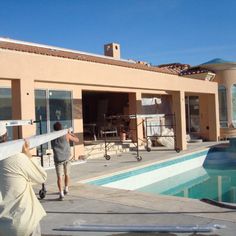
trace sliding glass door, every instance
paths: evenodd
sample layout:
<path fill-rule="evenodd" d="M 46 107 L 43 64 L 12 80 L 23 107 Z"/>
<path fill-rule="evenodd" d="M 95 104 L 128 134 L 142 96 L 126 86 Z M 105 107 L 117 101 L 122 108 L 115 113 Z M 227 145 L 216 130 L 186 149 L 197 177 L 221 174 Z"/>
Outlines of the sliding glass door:
<path fill-rule="evenodd" d="M 35 108 L 36 120 L 42 120 L 42 133 L 46 133 L 52 131 L 53 131 L 53 124 L 58 121 L 62 124 L 63 128 L 67 128 L 72 127 L 72 93 L 69 91 L 47 90 L 35 90 Z"/>
<path fill-rule="evenodd" d="M 192 133 L 198 133 L 200 130 L 200 125 L 199 108 L 199 98 L 196 96 L 188 96 L 186 97 L 185 98 L 186 118 L 186 125 L 187 133 L 191 134 Z"/>
<path fill-rule="evenodd" d="M 51 132 L 53 131 L 53 124 L 58 121 L 61 123 L 63 128 L 68 128 L 72 127 L 72 93 L 69 91 L 46 90 L 35 90 L 35 112 L 36 120 L 39 121 L 41 120 L 41 132 L 40 129 L 40 124 L 38 121 L 37 126 L 36 134 Z M 50 143 L 44 145 L 43 148 L 44 150 L 48 148 L 48 145 L 49 145 L 50 148 Z"/>
<path fill-rule="evenodd" d="M 69 91 L 61 91 L 49 90 L 49 110 L 50 130 L 53 131 L 53 124 L 58 121 L 62 124 L 63 128 L 68 128 L 72 127 L 72 111 L 71 92 Z"/>
<path fill-rule="evenodd" d="M 48 124 L 47 107 L 47 91 L 45 90 L 35 90 L 35 111 L 36 121 L 40 122 L 39 121 L 41 120 L 41 126 L 42 130 L 40 131 L 40 124 L 38 123 L 36 123 L 37 125 L 37 134 L 40 134 L 40 132 L 44 133 L 47 133 L 48 131 L 47 126 L 48 128 Z"/>

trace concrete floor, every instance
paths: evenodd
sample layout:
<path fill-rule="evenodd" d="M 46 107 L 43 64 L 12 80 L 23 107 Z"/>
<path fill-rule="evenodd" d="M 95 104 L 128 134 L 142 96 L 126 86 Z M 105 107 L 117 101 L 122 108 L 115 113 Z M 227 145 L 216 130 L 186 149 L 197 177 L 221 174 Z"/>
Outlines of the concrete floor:
<path fill-rule="evenodd" d="M 188 150 L 177 154 L 174 150 L 153 150 L 150 152 L 143 151 L 140 153 L 143 159 L 141 162 L 137 162 L 135 152 L 114 156 L 108 161 L 103 158 L 94 159 L 90 159 L 83 163 L 72 166 L 72 177 L 69 195 L 65 197 L 65 201 L 58 201 L 58 194 L 56 184 L 56 178 L 54 169 L 47 171 L 48 177 L 46 184 L 47 192 L 45 199 L 40 200 L 47 213 L 41 222 L 42 235 L 46 236 L 65 235 L 100 236 L 125 235 L 123 236 L 162 235 L 168 236 L 181 235 L 219 235 L 230 236 L 236 235 L 236 210 L 232 210 L 216 207 L 202 202 L 198 200 L 159 195 L 152 195 L 135 191 L 121 190 L 90 185 L 81 183 L 82 180 L 117 172 L 122 170 L 145 165 L 162 160 L 167 160 L 170 158 L 217 144 L 215 143 L 201 143 L 190 145 Z M 72 232 L 60 231 L 54 230 L 64 226 L 73 225 L 86 224 L 145 225 L 196 225 L 217 224 L 227 226 L 223 229 L 219 229 L 211 233 L 200 233 L 196 234 L 190 233 L 165 233 L 134 233 L 90 232 Z M 37 193 L 41 186 L 36 186 L 35 190 Z"/>

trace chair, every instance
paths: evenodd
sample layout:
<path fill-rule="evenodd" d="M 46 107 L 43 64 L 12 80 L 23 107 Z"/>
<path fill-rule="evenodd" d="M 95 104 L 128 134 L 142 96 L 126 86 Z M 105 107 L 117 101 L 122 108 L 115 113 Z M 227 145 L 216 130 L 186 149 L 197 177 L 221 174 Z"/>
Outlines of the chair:
<path fill-rule="evenodd" d="M 100 136 L 101 138 L 108 135 L 117 136 L 118 136 L 118 131 L 116 126 L 114 126 L 110 123 L 109 123 L 105 126 L 101 126 L 100 129 Z"/>

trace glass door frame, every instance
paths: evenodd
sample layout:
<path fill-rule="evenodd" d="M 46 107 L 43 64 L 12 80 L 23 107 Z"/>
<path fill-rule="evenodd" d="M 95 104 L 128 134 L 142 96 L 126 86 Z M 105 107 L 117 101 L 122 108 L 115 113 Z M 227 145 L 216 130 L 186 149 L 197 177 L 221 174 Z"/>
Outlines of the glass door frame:
<path fill-rule="evenodd" d="M 199 97 L 197 96 L 185 96 L 185 100 L 186 114 L 186 132 L 189 134 L 199 133 L 200 129 L 200 123 L 199 124 L 198 131 L 192 131 L 192 127 L 193 128 L 192 126 L 191 117 L 192 116 L 190 106 L 191 106 L 190 101 L 191 99 L 189 98 L 194 97 L 198 97 L 199 100 Z M 199 119 L 199 123 L 200 121 L 200 114 L 198 114 Z M 199 102 L 198 105 L 199 107 Z M 199 108 L 198 109 L 199 111 Z"/>
<path fill-rule="evenodd" d="M 50 105 L 49 101 L 50 97 L 50 91 L 68 92 L 70 92 L 71 98 L 70 96 L 71 104 L 71 122 L 72 128 L 74 127 L 73 110 L 73 91 L 71 90 L 62 90 L 52 89 L 36 88 L 35 91 L 40 90 L 45 91 L 46 107 L 46 121 L 47 129 L 47 133 L 52 132 L 50 128 L 51 123 L 50 118 Z"/>

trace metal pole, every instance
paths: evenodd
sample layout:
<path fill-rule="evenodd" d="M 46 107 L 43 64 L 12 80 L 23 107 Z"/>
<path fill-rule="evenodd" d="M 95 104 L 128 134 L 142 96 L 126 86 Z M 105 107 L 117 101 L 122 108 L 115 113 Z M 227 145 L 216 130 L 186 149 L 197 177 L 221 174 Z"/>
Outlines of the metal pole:
<path fill-rule="evenodd" d="M 43 184 L 42 182 L 42 188 L 39 192 L 39 195 L 42 200 L 46 195 L 46 191 L 47 193 L 45 186 L 44 182 Z M 41 162 L 41 166 L 44 167 L 43 151 L 43 144 L 41 144 L 40 146 L 40 150 L 41 154 L 40 152 Z M 39 121 L 39 125 L 40 135 L 42 135 L 42 117 L 40 114 Z"/>
<path fill-rule="evenodd" d="M 31 149 L 41 145 L 62 136 L 67 134 L 68 133 L 68 129 L 64 129 L 64 130 L 57 131 L 45 134 L 40 135 L 36 135 L 26 138 L 25 139 L 29 142 L 30 148 Z M 24 139 L 18 139 L 20 140 L 16 140 L 5 142 L 0 144 L 0 160 L 1 160 L 5 159 L 22 151 L 22 147 L 24 144 Z"/>
<path fill-rule="evenodd" d="M 92 225 L 86 224 L 82 224 L 80 225 L 76 225 L 66 226 L 59 228 L 54 229 L 54 230 L 59 231 L 80 231 L 101 232 L 142 232 L 169 233 L 188 233 L 203 232 L 201 233 L 211 232 L 217 229 L 221 229 L 226 227 L 224 225 L 212 224 L 200 226 L 201 225 L 178 225 L 170 226 L 166 225 L 162 226 L 154 225 L 108 225 L 90 224 Z"/>
<path fill-rule="evenodd" d="M 147 119 L 149 118 L 145 118 L 145 124 L 146 128 L 145 131 L 146 141 L 147 145 L 146 150 L 149 150 L 149 142 L 148 129 L 148 123 Z"/>
<path fill-rule="evenodd" d="M 136 142 L 137 148 L 137 160 L 139 157 L 139 151 L 138 138 L 138 126 L 137 117 L 137 113 L 135 116 L 135 121 L 136 135 L 136 140 L 137 144 Z"/>
<path fill-rule="evenodd" d="M 43 146 L 41 143 L 40 148 L 40 152 L 41 162 L 41 166 L 44 166 L 43 155 Z M 42 117 L 40 114 L 39 121 L 39 126 L 40 136 L 42 133 Z"/>

